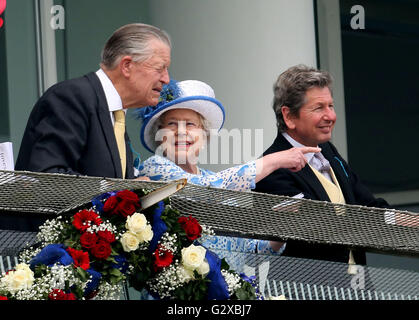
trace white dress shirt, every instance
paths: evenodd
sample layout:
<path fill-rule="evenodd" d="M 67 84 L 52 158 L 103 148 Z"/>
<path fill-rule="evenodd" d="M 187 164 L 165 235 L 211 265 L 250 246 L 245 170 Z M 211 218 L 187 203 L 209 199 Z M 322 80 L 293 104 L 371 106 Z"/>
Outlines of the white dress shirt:
<path fill-rule="evenodd" d="M 119 110 L 123 110 L 126 114 L 126 109 L 123 108 L 122 101 L 120 96 L 113 84 L 112 82 L 106 74 L 102 69 L 99 69 L 96 73 L 100 81 L 103 88 L 109 109 L 112 125 L 114 125 L 114 117 L 113 112 Z"/>

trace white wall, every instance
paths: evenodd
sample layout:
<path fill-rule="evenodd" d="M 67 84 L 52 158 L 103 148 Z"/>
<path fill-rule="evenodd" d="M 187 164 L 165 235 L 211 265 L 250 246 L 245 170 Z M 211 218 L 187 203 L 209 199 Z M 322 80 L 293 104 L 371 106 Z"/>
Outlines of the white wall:
<path fill-rule="evenodd" d="M 226 110 L 226 120 L 224 128 L 230 130 L 234 128 L 245 129 L 263 129 L 263 147 L 258 145 L 257 149 L 262 151 L 270 146 L 276 135 L 275 117 L 271 106 L 273 97 L 272 86 L 278 75 L 290 66 L 301 63 L 316 66 L 316 51 L 313 0 L 264 0 L 260 1 L 246 0 L 154 0 L 149 2 L 151 23 L 167 31 L 173 40 L 172 65 L 170 69 L 171 77 L 177 80 L 195 79 L 205 81 L 214 88 L 217 97 L 223 104 Z M 230 166 L 233 161 L 232 156 L 230 165 L 212 165 L 208 166 L 215 170 Z"/>

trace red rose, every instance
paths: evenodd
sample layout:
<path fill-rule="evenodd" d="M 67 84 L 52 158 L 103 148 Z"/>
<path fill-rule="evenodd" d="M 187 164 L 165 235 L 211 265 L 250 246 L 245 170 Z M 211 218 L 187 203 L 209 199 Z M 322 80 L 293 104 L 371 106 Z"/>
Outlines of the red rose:
<path fill-rule="evenodd" d="M 109 243 L 112 243 L 116 241 L 115 235 L 111 232 L 109 230 L 106 230 L 102 231 L 98 231 L 97 234 L 99 238 Z"/>
<path fill-rule="evenodd" d="M 75 228 L 83 232 L 86 231 L 91 224 L 100 225 L 102 222 L 98 214 L 97 215 L 94 211 L 86 210 L 82 210 L 75 214 L 73 218 L 73 222 L 72 223 Z"/>
<path fill-rule="evenodd" d="M 139 204 L 139 198 L 137 194 L 131 191 L 127 190 L 122 190 L 117 193 L 116 196 L 119 200 L 124 200 L 136 203 L 138 206 Z"/>
<path fill-rule="evenodd" d="M 182 226 L 187 223 L 188 219 L 187 217 L 182 216 L 178 218 L 178 223 L 182 225 Z"/>
<path fill-rule="evenodd" d="M 85 248 L 90 249 L 95 245 L 98 240 L 98 236 L 94 233 L 88 232 L 86 232 L 81 235 L 80 240 L 81 245 Z"/>
<path fill-rule="evenodd" d="M 117 200 L 116 196 L 112 196 L 108 198 L 104 204 L 103 209 L 104 212 L 110 212 L 114 210 L 118 203 L 118 198 Z"/>
<path fill-rule="evenodd" d="M 74 260 L 74 264 L 76 267 L 80 267 L 85 270 L 89 269 L 90 267 L 90 262 L 88 253 L 83 251 L 74 249 L 70 247 L 66 249 Z"/>
<path fill-rule="evenodd" d="M 8 300 L 8 298 L 4 296 L 0 296 L 0 301 L 3 300 Z"/>
<path fill-rule="evenodd" d="M 92 255 L 98 259 L 106 259 L 110 256 L 111 252 L 111 247 L 109 243 L 103 240 L 99 240 L 96 244 L 91 250 Z"/>
<path fill-rule="evenodd" d="M 49 300 L 76 300 L 76 298 L 74 294 L 73 293 L 69 293 L 67 294 L 62 290 L 58 289 L 54 289 L 48 296 Z"/>
<path fill-rule="evenodd" d="M 94 298 L 99 292 L 99 290 L 94 290 L 96 291 L 92 291 L 88 293 L 85 297 L 86 300 L 90 300 Z"/>
<path fill-rule="evenodd" d="M 170 266 L 173 260 L 173 253 L 169 250 L 166 249 L 160 245 L 158 245 L 158 246 L 154 253 L 155 259 L 154 265 L 154 269 L 156 272 L 162 269 L 162 268 Z"/>
<path fill-rule="evenodd" d="M 137 194 L 131 191 L 127 190 L 123 190 L 118 192 L 117 192 L 115 196 L 108 198 L 104 205 L 103 209 L 106 213 L 119 215 L 125 218 L 133 214 L 140 206 L 139 198 Z"/>
<path fill-rule="evenodd" d="M 72 293 L 68 293 L 66 297 L 66 300 L 77 300 L 75 295 Z"/>
<path fill-rule="evenodd" d="M 54 289 L 48 296 L 49 300 L 67 300 L 65 299 L 66 293 L 62 290 L 58 289 Z"/>
<path fill-rule="evenodd" d="M 134 203 L 130 201 L 125 200 L 121 200 L 123 201 L 120 201 L 117 207 L 115 208 L 114 213 L 122 216 L 126 218 L 127 217 L 135 213 L 136 211 L 136 207 Z"/>
<path fill-rule="evenodd" d="M 180 217 L 178 220 L 179 223 L 185 232 L 188 239 L 192 241 L 195 240 L 200 237 L 202 232 L 202 228 L 196 219 L 191 216 L 187 217 L 189 218 L 184 217 Z"/>

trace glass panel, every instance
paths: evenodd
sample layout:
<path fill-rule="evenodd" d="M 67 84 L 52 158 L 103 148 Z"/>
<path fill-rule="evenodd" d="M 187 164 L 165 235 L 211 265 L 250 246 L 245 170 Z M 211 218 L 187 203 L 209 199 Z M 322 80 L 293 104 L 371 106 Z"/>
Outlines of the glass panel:
<path fill-rule="evenodd" d="M 411 1 L 366 1 L 342 0 L 341 5 L 341 17 L 343 61 L 348 151 L 350 164 L 373 193 L 381 193 L 419 189 L 419 171 L 415 170 L 406 161 L 407 153 L 409 159 L 418 159 L 419 149 L 411 147 L 417 145 L 419 116 L 419 93 L 417 83 L 419 47 L 419 3 Z M 357 12 L 351 13 L 351 8 L 356 5 L 361 5 L 365 13 L 365 29 L 353 29 L 351 22 L 356 24 Z"/>

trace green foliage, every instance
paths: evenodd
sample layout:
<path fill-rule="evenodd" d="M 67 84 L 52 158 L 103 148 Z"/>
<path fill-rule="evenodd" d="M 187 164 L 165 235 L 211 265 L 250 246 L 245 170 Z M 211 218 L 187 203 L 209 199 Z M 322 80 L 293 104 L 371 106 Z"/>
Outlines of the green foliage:
<path fill-rule="evenodd" d="M 125 277 L 123 273 L 118 269 L 114 268 L 110 268 L 108 272 L 109 277 L 111 285 L 115 285 L 119 283 L 125 279 Z"/>
<path fill-rule="evenodd" d="M 208 284 L 210 280 L 203 278 L 194 270 L 194 276 L 196 280 L 190 281 L 182 286 L 178 288 L 174 291 L 174 296 L 176 299 L 193 301 L 191 300 L 205 300 L 207 296 L 207 292 Z"/>
<path fill-rule="evenodd" d="M 222 258 L 221 261 L 221 270 L 226 270 L 226 271 L 230 270 L 230 266 L 229 265 L 225 259 L 226 258 Z"/>
<path fill-rule="evenodd" d="M 41 277 L 47 273 L 47 266 L 43 264 L 41 265 L 39 265 L 35 266 L 34 270 L 33 271 L 34 273 L 34 277 L 37 278 L 37 277 Z"/>
<path fill-rule="evenodd" d="M 131 286 L 137 290 L 140 291 L 146 286 L 146 282 L 152 277 L 153 273 L 153 266 L 152 261 L 148 259 L 145 255 L 132 255 L 129 260 L 130 265 L 132 265 L 137 272 L 130 274 L 128 279 Z"/>
<path fill-rule="evenodd" d="M 255 288 L 248 282 L 243 280 L 239 283 L 241 283 L 241 287 L 237 289 L 236 290 L 234 294 L 231 298 L 231 299 L 244 300 L 254 300 L 256 299 L 256 295 Z"/>
<path fill-rule="evenodd" d="M 71 292 L 75 295 L 77 299 L 82 299 L 84 295 L 84 291 L 79 287 L 75 286 L 71 288 Z"/>
<path fill-rule="evenodd" d="M 76 270 L 78 276 L 83 282 L 87 282 L 85 281 L 89 280 L 90 276 L 88 272 L 83 269 L 79 267 L 77 267 Z"/>

